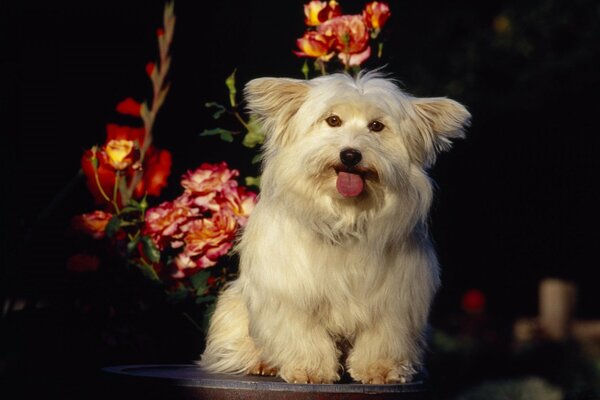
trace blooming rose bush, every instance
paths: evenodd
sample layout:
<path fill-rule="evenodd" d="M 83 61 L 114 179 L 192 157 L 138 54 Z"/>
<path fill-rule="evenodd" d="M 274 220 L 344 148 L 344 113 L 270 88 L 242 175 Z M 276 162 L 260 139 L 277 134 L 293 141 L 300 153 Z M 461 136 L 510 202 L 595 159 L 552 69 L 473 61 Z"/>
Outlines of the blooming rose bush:
<path fill-rule="evenodd" d="M 232 247 L 237 231 L 244 226 L 256 202 L 256 194 L 239 185 L 234 178 L 239 175 L 239 171 L 229 169 L 226 163 L 216 164 L 203 164 L 194 171 L 188 171 L 181 180 L 181 185 L 184 189 L 183 194 L 172 201 L 167 201 L 147 211 L 143 233 L 149 236 L 160 251 L 167 251 L 172 254 L 167 263 L 169 267 L 166 272 L 170 278 L 178 279 L 193 275 L 203 269 L 215 266 L 221 257 L 227 254 Z"/>
<path fill-rule="evenodd" d="M 304 6 L 305 20 L 308 29 L 302 37 L 296 40 L 299 51 L 293 51 L 297 56 L 315 59 L 316 67 L 323 74 L 327 73 L 325 65 L 335 57 L 344 65 L 345 69 L 360 67 L 371 55 L 371 41 L 377 38 L 391 13 L 387 3 L 374 1 L 367 4 L 361 14 L 353 15 L 343 15 L 340 6 L 335 0 L 327 2 L 319 1 L 311 1 Z M 378 45 L 378 56 L 381 57 L 382 43 Z M 308 76 L 307 67 L 305 63 L 304 74 Z"/>
<path fill-rule="evenodd" d="M 97 243 L 105 242 L 104 246 L 88 245 L 86 250 L 67 258 L 67 270 L 76 273 L 98 273 L 104 269 L 115 270 L 115 258 L 125 262 L 122 272 L 129 273 L 138 270 L 174 302 L 189 304 L 201 304 L 209 308 L 221 286 L 235 273 L 234 263 L 228 257 L 239 229 L 245 225 L 257 199 L 257 194 L 238 184 L 239 172 L 223 162 L 214 164 L 203 163 L 197 168 L 186 172 L 180 179 L 182 193 L 174 199 L 152 206 L 149 198 L 160 196 L 167 184 L 173 162 L 171 152 L 156 147 L 153 142 L 153 126 L 158 112 L 169 90 L 167 76 L 170 64 L 169 48 L 173 37 L 175 18 L 172 2 L 165 6 L 164 26 L 157 31 L 159 61 L 146 64 L 146 73 L 152 84 L 153 97 L 147 102 L 140 102 L 130 97 L 120 102 L 116 107 L 117 112 L 138 123 L 130 125 L 107 124 L 105 142 L 84 151 L 81 160 L 81 168 L 86 180 L 87 187 L 98 209 L 72 218 L 72 228 Z M 253 147 L 263 142 L 254 122 L 248 121 L 247 143 Z M 185 313 L 196 326 L 201 318 L 189 317 L 199 312 Z M 235 90 L 235 83 L 229 83 L 230 90 Z M 235 102 L 235 94 L 230 98 Z"/>

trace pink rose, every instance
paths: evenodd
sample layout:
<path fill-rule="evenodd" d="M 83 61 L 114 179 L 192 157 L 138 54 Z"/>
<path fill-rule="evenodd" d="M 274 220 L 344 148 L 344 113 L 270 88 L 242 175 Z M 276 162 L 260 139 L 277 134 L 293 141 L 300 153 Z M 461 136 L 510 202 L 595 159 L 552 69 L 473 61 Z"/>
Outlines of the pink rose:
<path fill-rule="evenodd" d="M 185 196 L 181 196 L 172 202 L 164 202 L 158 206 L 147 210 L 145 218 L 145 226 L 144 233 L 150 236 L 159 248 L 162 250 L 168 245 L 173 248 L 179 247 L 182 245 L 176 241 L 184 236 L 181 227 L 191 219 L 196 217 L 200 214 L 198 208 L 193 207 L 191 200 Z"/>
<path fill-rule="evenodd" d="M 256 193 L 249 191 L 244 187 L 239 187 L 235 186 L 231 186 L 228 190 L 224 190 L 222 198 L 226 203 L 226 207 L 232 211 L 237 221 L 242 227 L 246 225 L 249 216 L 254 208 L 257 201 L 257 197 Z"/>
<path fill-rule="evenodd" d="M 225 162 L 222 162 L 218 164 L 203 163 L 200 167 L 193 171 L 188 171 L 182 178 L 181 185 L 185 188 L 188 193 L 196 195 L 203 195 L 222 190 L 225 183 L 239 175 L 238 170 L 230 170 Z"/>
<path fill-rule="evenodd" d="M 176 257 L 175 264 L 177 271 L 173 276 L 175 278 L 181 278 L 189 275 L 199 268 L 207 268 L 215 265 L 220 257 L 226 254 L 232 247 L 238 225 L 234 215 L 230 212 L 215 213 L 211 218 L 203 218 L 195 219 L 185 226 L 186 233 L 184 238 L 185 246 L 183 252 Z"/>

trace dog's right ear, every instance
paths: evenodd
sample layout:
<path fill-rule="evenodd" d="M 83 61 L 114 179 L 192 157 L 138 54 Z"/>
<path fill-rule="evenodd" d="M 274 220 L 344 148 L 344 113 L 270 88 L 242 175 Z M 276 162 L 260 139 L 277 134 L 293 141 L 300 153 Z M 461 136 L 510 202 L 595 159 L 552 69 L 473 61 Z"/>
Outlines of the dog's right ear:
<path fill-rule="evenodd" d="M 307 81 L 284 78 L 259 78 L 251 81 L 246 84 L 244 92 L 248 110 L 257 117 L 260 124 L 267 136 L 267 140 L 273 140 L 278 144 L 283 145 L 290 139 L 284 132 L 290 121 L 305 100 L 308 94 L 309 88 Z"/>

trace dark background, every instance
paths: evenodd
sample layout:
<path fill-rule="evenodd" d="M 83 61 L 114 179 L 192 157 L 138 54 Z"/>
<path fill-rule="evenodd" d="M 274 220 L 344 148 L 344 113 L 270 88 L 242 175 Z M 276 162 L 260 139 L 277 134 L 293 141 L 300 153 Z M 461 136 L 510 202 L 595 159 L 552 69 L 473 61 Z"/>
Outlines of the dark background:
<path fill-rule="evenodd" d="M 506 329 L 515 317 L 537 313 L 537 286 L 541 278 L 553 276 L 572 280 L 580 289 L 577 317 L 600 318 L 597 299 L 598 197 L 598 95 L 600 87 L 600 7 L 592 0 L 489 1 L 459 0 L 450 2 L 440 0 L 416 2 L 390 1 L 392 16 L 385 29 L 386 41 L 383 60 L 370 60 L 366 67 L 385 67 L 410 92 L 419 96 L 449 96 L 467 105 L 474 118 L 466 139 L 440 158 L 431 173 L 438 186 L 431 225 L 443 270 L 443 286 L 433 310 L 434 325 L 460 309 L 460 297 L 468 288 L 479 288 L 486 296 L 488 313 Z M 82 363 L 89 371 L 106 364 L 190 359 L 192 351 L 169 346 L 192 334 L 173 329 L 156 342 L 150 316 L 137 320 L 152 346 L 122 343 L 119 351 L 103 352 L 102 322 L 73 312 L 71 292 L 108 290 L 82 286 L 66 273 L 65 260 L 73 251 L 68 227 L 71 216 L 94 209 L 78 170 L 82 150 L 104 141 L 106 122 L 124 122 L 113 107 L 129 95 L 139 100 L 150 97 L 150 86 L 143 67 L 157 57 L 155 30 L 161 24 L 163 1 L 103 1 L 59 2 L 20 1 L 1 5 L 4 135 L 2 158 L 3 225 L 2 280 L 3 299 L 25 299 L 26 308 L 19 313 L 3 314 L 3 359 L 0 374 L 36 374 L 54 362 L 63 368 Z M 224 80 L 236 67 L 240 84 L 258 76 L 286 76 L 300 78 L 302 62 L 294 55 L 295 41 L 304 31 L 302 1 L 208 2 L 179 0 L 174 6 L 177 17 L 171 74 L 172 89 L 157 119 L 154 143 L 173 152 L 173 170 L 163 199 L 177 196 L 180 174 L 206 161 L 227 160 L 230 165 L 250 174 L 247 151 L 198 135 L 202 130 L 228 124 L 214 121 L 203 103 L 211 101 L 227 102 Z M 345 13 L 359 13 L 365 2 L 341 1 Z M 493 22 L 501 15 L 510 20 L 510 30 L 500 32 Z"/>

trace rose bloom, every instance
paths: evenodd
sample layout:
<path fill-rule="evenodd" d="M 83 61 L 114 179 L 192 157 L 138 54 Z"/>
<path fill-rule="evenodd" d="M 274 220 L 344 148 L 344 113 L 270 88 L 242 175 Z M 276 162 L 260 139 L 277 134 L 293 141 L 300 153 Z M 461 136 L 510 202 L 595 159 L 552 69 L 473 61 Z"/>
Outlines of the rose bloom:
<path fill-rule="evenodd" d="M 112 123 L 106 125 L 107 141 L 108 143 L 112 140 L 129 140 L 135 142 L 137 141 L 140 147 L 143 145 L 145 136 L 145 129 L 142 127 L 135 127 L 123 126 Z"/>
<path fill-rule="evenodd" d="M 130 140 L 122 139 L 116 140 L 110 140 L 106 145 L 104 150 L 108 158 L 109 163 L 117 170 L 122 170 L 128 167 L 133 161 L 131 155 L 132 151 L 134 147 L 134 142 Z"/>
<path fill-rule="evenodd" d="M 159 196 L 161 192 L 167 185 L 171 170 L 172 164 L 172 155 L 168 150 L 158 149 L 154 146 L 150 146 L 146 153 L 144 161 L 142 179 L 135 189 L 135 196 L 141 198 L 146 193 L 152 196 Z"/>
<path fill-rule="evenodd" d="M 92 159 L 95 155 L 97 162 L 97 167 L 96 171 L 101 187 L 108 196 L 112 195 L 116 176 L 116 170 L 123 170 L 130 181 L 135 173 L 133 167 L 136 163 L 135 158 L 134 143 L 143 144 L 145 133 L 144 128 L 136 128 L 107 123 L 106 129 L 107 137 L 106 145 L 97 151 L 89 150 L 85 151 L 81 160 L 81 166 L 86 178 L 87 185 L 97 204 L 103 204 L 107 201 L 102 195 L 96 181 Z M 136 187 L 134 192 L 135 198 L 141 198 L 146 193 L 153 196 L 159 196 L 162 190 L 167 184 L 167 179 L 170 174 L 172 163 L 172 157 L 170 151 L 158 149 L 153 146 L 149 146 L 144 157 L 144 162 L 141 167 L 143 172 L 142 179 Z"/>
<path fill-rule="evenodd" d="M 119 103 L 116 107 L 117 112 L 126 115 L 130 115 L 136 117 L 140 117 L 141 111 L 141 104 L 132 98 L 128 97 Z"/>
<path fill-rule="evenodd" d="M 368 4 L 367 4 L 363 12 L 363 16 L 369 28 L 374 29 L 377 31 L 381 29 L 391 15 L 389 5 L 386 3 L 374 1 Z"/>
<path fill-rule="evenodd" d="M 230 180 L 238 176 L 239 172 L 236 170 L 229 170 L 226 162 L 222 162 L 218 164 L 203 163 L 200 167 L 193 171 L 188 171 L 182 178 L 181 185 L 185 188 L 188 193 L 198 194 L 202 195 L 223 190 L 224 185 Z"/>
<path fill-rule="evenodd" d="M 325 22 L 318 27 L 318 32 L 333 39 L 333 47 L 340 53 L 339 57 L 346 65 L 357 66 L 361 64 L 370 56 L 369 37 L 368 27 L 361 15 L 346 15 L 334 18 Z"/>
<path fill-rule="evenodd" d="M 220 257 L 226 254 L 232 248 L 237 228 L 237 222 L 232 212 L 226 212 L 216 213 L 210 218 L 201 218 L 193 220 L 186 229 L 187 233 L 184 239 L 186 244 L 183 252 L 176 257 L 175 264 L 177 271 L 173 275 L 174 278 L 181 278 L 189 275 L 199 268 L 207 268 L 215 265 Z"/>
<path fill-rule="evenodd" d="M 97 210 L 91 213 L 84 214 L 77 216 L 72 219 L 72 227 L 76 230 L 87 234 L 91 236 L 95 239 L 101 239 L 105 237 L 105 230 L 108 223 L 112 217 L 112 214 Z"/>
<path fill-rule="evenodd" d="M 182 228 L 188 222 L 199 215 L 199 210 L 193 207 L 190 199 L 183 195 L 172 202 L 164 202 L 156 207 L 147 210 L 145 218 L 145 222 L 144 233 L 150 236 L 161 251 L 167 246 L 174 248 L 181 247 L 183 243 L 183 237 L 185 233 Z"/>
<path fill-rule="evenodd" d="M 81 254 L 76 254 L 69 257 L 66 262 L 67 269 L 70 271 L 79 273 L 84 272 L 92 272 L 97 271 L 100 265 L 100 260 L 97 256 L 93 255 Z"/>
<path fill-rule="evenodd" d="M 226 207 L 230 209 L 238 222 L 242 227 L 246 225 L 248 218 L 255 206 L 257 201 L 257 197 L 256 193 L 249 191 L 244 187 L 239 187 L 236 185 L 231 185 L 230 187 L 223 191 L 222 199 L 226 203 Z"/>
<path fill-rule="evenodd" d="M 96 173 L 101 186 L 105 193 L 112 193 L 115 181 L 116 175 L 114 167 L 111 165 L 104 150 L 93 151 L 88 149 L 83 153 L 81 161 L 81 167 L 86 178 L 86 184 L 90 192 L 94 198 L 97 204 L 104 204 L 106 201 L 99 190 L 95 175 Z M 98 165 L 95 173 L 92 161 L 92 157 L 96 157 Z"/>
<path fill-rule="evenodd" d="M 302 38 L 297 39 L 297 46 L 302 51 L 294 51 L 295 54 L 300 57 L 306 57 L 322 59 L 324 61 L 329 61 L 335 53 L 331 51 L 331 46 L 333 42 L 332 38 L 315 31 L 307 31 Z"/>
<path fill-rule="evenodd" d="M 304 5 L 304 12 L 306 17 L 305 22 L 307 26 L 317 26 L 323 22 L 327 20 L 335 17 L 341 15 L 341 9 L 339 5 L 335 0 L 332 0 L 328 2 L 318 1 L 311 1 Z"/>

